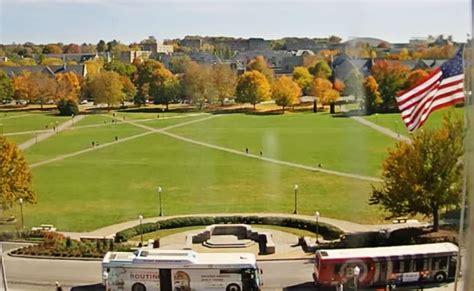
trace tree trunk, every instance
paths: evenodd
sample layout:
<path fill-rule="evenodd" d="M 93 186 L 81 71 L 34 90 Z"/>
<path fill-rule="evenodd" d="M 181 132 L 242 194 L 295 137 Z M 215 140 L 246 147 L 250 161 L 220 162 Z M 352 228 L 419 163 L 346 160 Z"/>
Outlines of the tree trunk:
<path fill-rule="evenodd" d="M 166 111 L 170 110 L 169 109 L 169 104 L 170 103 L 166 102 Z"/>
<path fill-rule="evenodd" d="M 332 102 L 330 104 L 330 114 L 335 114 L 335 104 L 336 103 Z"/>
<path fill-rule="evenodd" d="M 43 110 L 43 101 L 41 98 L 40 102 L 41 110 Z"/>
<path fill-rule="evenodd" d="M 317 100 L 315 99 L 313 103 L 313 112 L 316 113 L 317 113 Z"/>
<path fill-rule="evenodd" d="M 253 108 L 255 111 L 256 107 L 256 103 L 253 104 Z"/>
<path fill-rule="evenodd" d="M 282 112 L 284 115 L 285 111 L 285 106 L 282 106 Z"/>
<path fill-rule="evenodd" d="M 433 225 L 433 229 L 435 232 L 439 230 L 439 208 L 437 204 L 433 203 L 432 202 L 432 207 Z"/>

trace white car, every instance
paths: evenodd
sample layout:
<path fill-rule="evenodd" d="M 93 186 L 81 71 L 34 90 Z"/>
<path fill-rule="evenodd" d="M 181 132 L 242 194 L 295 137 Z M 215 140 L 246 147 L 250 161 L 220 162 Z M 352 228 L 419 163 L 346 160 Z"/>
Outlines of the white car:
<path fill-rule="evenodd" d="M 80 104 L 88 104 L 88 100 L 82 100 L 81 99 Z"/>
<path fill-rule="evenodd" d="M 38 227 L 32 227 L 31 231 L 36 231 L 51 232 L 55 232 L 56 230 L 56 229 L 53 225 L 47 224 L 42 224 Z"/>

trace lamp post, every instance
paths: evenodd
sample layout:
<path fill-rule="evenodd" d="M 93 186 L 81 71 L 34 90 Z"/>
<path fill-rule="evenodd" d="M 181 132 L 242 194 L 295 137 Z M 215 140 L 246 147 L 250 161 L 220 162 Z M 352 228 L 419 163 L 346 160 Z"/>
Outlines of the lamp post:
<path fill-rule="evenodd" d="M 319 219 L 320 215 L 319 211 L 316 211 L 315 215 L 316 219 L 316 243 L 319 243 Z"/>
<path fill-rule="evenodd" d="M 72 127 L 74 124 L 74 118 L 75 116 L 73 112 L 71 115 L 71 117 Z"/>
<path fill-rule="evenodd" d="M 294 214 L 297 214 L 297 194 L 299 186 L 296 183 L 294 186 Z"/>
<path fill-rule="evenodd" d="M 397 135 L 397 137 L 399 137 L 398 128 L 398 122 L 396 119 L 395 124 L 395 131 Z"/>
<path fill-rule="evenodd" d="M 143 220 L 143 216 L 141 215 L 139 215 L 139 219 L 141 232 L 141 245 L 143 248 L 143 226 L 142 224 Z"/>
<path fill-rule="evenodd" d="M 20 211 L 21 215 L 21 230 L 25 229 L 24 228 L 24 220 L 22 207 L 23 205 L 23 199 L 21 198 L 19 198 Z"/>
<path fill-rule="evenodd" d="M 163 216 L 162 207 L 162 200 L 161 196 L 162 192 L 162 188 L 160 185 L 157 189 L 159 194 L 159 216 Z"/>
<path fill-rule="evenodd" d="M 358 267 L 357 265 L 353 268 L 354 282 L 354 287 L 356 291 L 357 291 L 358 287 L 358 278 L 360 274 L 360 267 Z"/>

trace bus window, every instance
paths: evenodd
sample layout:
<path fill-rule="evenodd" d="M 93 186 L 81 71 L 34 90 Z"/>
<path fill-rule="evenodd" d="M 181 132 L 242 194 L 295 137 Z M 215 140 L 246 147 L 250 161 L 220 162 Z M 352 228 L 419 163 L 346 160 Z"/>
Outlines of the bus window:
<path fill-rule="evenodd" d="M 427 264 L 427 259 L 416 259 L 414 262 L 414 271 L 418 272 L 426 270 Z"/>
<path fill-rule="evenodd" d="M 411 260 L 404 260 L 403 263 L 404 263 L 403 266 L 403 272 L 410 272 L 410 270 Z"/>
<path fill-rule="evenodd" d="M 445 257 L 437 257 L 432 259 L 432 270 L 434 270 L 445 269 L 447 265 L 447 258 Z"/>
<path fill-rule="evenodd" d="M 392 263 L 393 267 L 392 268 L 392 272 L 397 273 L 399 273 L 401 271 L 400 262 L 401 261 L 393 261 Z"/>

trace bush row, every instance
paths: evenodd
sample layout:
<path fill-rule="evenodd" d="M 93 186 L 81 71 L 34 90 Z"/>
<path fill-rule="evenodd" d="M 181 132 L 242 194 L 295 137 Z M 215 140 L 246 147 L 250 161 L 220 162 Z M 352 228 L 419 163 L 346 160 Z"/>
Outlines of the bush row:
<path fill-rule="evenodd" d="M 35 240 L 42 239 L 43 237 L 43 232 L 39 231 L 23 230 L 19 231 L 4 231 L 0 232 L 0 241 L 19 240 Z"/>
<path fill-rule="evenodd" d="M 214 224 L 259 224 L 274 225 L 300 229 L 309 231 L 316 232 L 317 226 L 315 221 L 311 221 L 295 218 L 278 217 L 242 216 L 208 216 L 204 217 L 187 217 L 173 218 L 153 223 L 147 223 L 123 230 L 115 234 L 115 242 L 124 242 L 132 237 L 145 233 L 156 231 L 160 229 L 167 229 L 191 226 L 206 226 Z M 327 239 L 337 239 L 342 234 L 341 230 L 333 226 L 319 222 L 318 231 L 320 235 Z"/>

